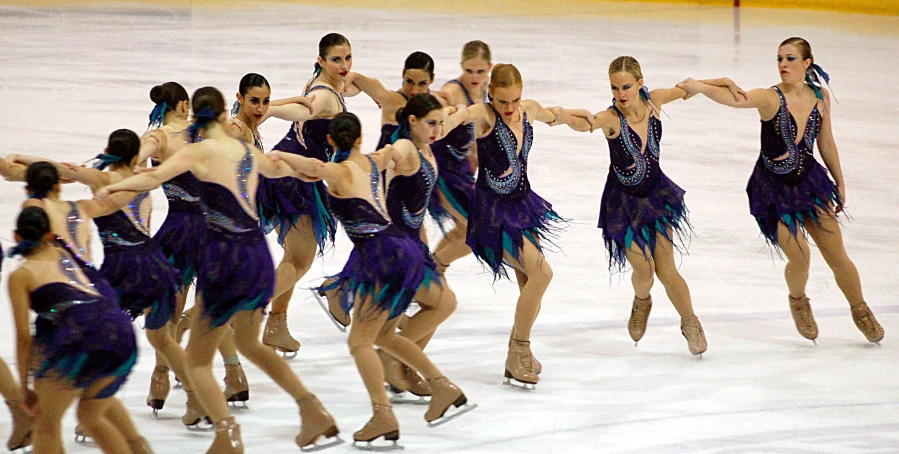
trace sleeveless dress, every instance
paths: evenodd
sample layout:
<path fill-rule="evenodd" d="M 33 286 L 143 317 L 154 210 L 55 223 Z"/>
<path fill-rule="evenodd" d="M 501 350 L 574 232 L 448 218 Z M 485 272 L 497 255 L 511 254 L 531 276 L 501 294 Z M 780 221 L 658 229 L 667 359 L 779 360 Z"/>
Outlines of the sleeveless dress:
<path fill-rule="evenodd" d="M 257 193 L 257 201 L 261 227 L 266 234 L 279 227 L 278 243 L 283 246 L 287 234 L 295 225 L 300 216 L 311 216 L 313 231 L 321 255 L 333 242 L 336 231 L 336 227 L 328 205 L 327 192 L 323 182 L 309 183 L 293 177 L 270 179 L 261 176 Z M 302 130 L 299 122 L 294 122 L 285 136 L 273 149 L 283 152 L 329 161 L 333 151 L 327 143 L 326 138 L 331 118 L 313 118 L 302 123 Z M 335 94 L 343 112 L 347 110 L 342 96 L 329 87 L 321 85 L 310 87 L 305 96 L 319 90 L 325 90 Z"/>
<path fill-rule="evenodd" d="M 142 315 L 147 308 L 152 308 L 146 318 L 146 329 L 154 330 L 162 328 L 173 316 L 176 304 L 175 295 L 179 288 L 179 273 L 166 259 L 156 243 L 149 235 L 149 225 L 140 218 L 140 205 L 150 193 L 142 193 L 134 198 L 127 207 L 112 214 L 94 219 L 104 248 L 104 259 L 100 272 L 118 294 L 118 305 L 134 319 Z"/>
<path fill-rule="evenodd" d="M 466 242 L 481 263 L 489 267 L 496 278 L 509 277 L 504 265 L 503 256 L 504 250 L 517 260 L 526 238 L 542 253 L 541 241 L 548 241 L 553 234 L 561 229 L 558 223 L 564 222 L 549 203 L 532 191 L 527 176 L 527 160 L 533 138 L 533 129 L 527 119 L 527 112 L 522 109 L 523 141 L 520 152 L 516 155 L 518 147 L 517 139 L 496 110 L 491 106 L 496 119 L 493 131 L 485 137 L 477 139 L 477 148 L 479 167 L 475 193 L 471 206 Z"/>
<path fill-rule="evenodd" d="M 81 269 L 83 273 L 90 281 L 92 286 L 102 295 L 112 302 L 118 301 L 118 295 L 109 283 L 91 262 L 87 254 L 85 245 L 79 243 L 77 234 L 79 225 L 84 223 L 85 221 L 81 216 L 77 203 L 68 200 L 69 210 L 67 214 L 67 230 L 71 243 L 58 234 L 55 241 L 56 245 L 66 250 L 76 265 Z"/>
<path fill-rule="evenodd" d="M 395 318 L 405 312 L 419 288 L 423 285 L 439 284 L 439 278 L 432 263 L 423 252 L 420 239 L 411 237 L 391 221 L 384 203 L 383 182 L 381 173 L 372 159 L 368 158 L 371 164 L 370 185 L 374 205 L 364 199 L 331 197 L 331 207 L 336 218 L 340 221 L 353 244 L 353 249 L 342 271 L 336 275 L 336 281 L 320 289 L 327 291 L 339 288 L 342 308 L 349 313 L 355 304 L 357 295 L 370 298 L 374 301 L 370 314 L 377 317 L 376 311 L 389 311 L 389 318 Z"/>
<path fill-rule="evenodd" d="M 625 251 L 635 245 L 650 256 L 655 252 L 658 233 L 678 247 L 673 236 L 680 238 L 691 234 L 684 197 L 685 192 L 665 175 L 659 165 L 662 124 L 647 106 L 648 123 L 645 150 L 639 135 L 631 128 L 622 112 L 614 104 L 611 108 L 617 114 L 620 122 L 620 132 L 616 138 L 607 138 L 610 156 L 610 166 L 602 197 L 598 225 L 602 232 L 608 255 L 610 270 L 613 266 L 620 271 L 627 265 Z M 683 241 L 679 241 L 679 249 L 683 247 Z M 669 230 L 675 234 L 670 236 Z"/>
<path fill-rule="evenodd" d="M 78 388 L 86 388 L 100 380 L 110 377 L 118 378 L 100 392 L 95 398 L 108 398 L 115 394 L 125 381 L 137 358 L 137 346 L 134 331 L 128 316 L 112 301 L 100 294 L 83 290 L 73 268 L 78 267 L 68 254 L 60 251 L 60 267 L 71 283 L 55 282 L 42 285 L 30 293 L 31 307 L 36 313 L 34 341 L 35 355 L 41 361 L 35 373 L 36 378 L 65 378 Z"/>
<path fill-rule="evenodd" d="M 431 146 L 439 172 L 438 181 L 429 203 L 429 212 L 444 232 L 446 223 L 452 221 L 452 217 L 449 212 L 440 205 L 439 191 L 456 211 L 467 219 L 469 215 L 469 210 L 475 191 L 475 170 L 470 163 L 467 158 L 475 141 L 475 131 L 473 123 L 458 125 L 442 139 L 434 142 Z M 455 79 L 448 82 L 460 85 L 466 98 L 467 106 L 476 104 L 462 83 Z"/>
<path fill-rule="evenodd" d="M 185 172 L 173 178 L 162 185 L 168 204 L 168 211 L 164 221 L 153 237 L 165 258 L 179 273 L 179 290 L 185 291 L 195 279 L 201 261 L 205 232 L 204 209 L 202 203 L 202 187 L 198 179 L 190 172 Z M 159 166 L 159 162 L 154 160 L 152 165 Z"/>
<path fill-rule="evenodd" d="M 831 207 L 842 204 L 837 186 L 829 177 L 828 172 L 814 157 L 814 144 L 821 127 L 822 116 L 816 105 L 810 114 L 801 141 L 797 144 L 797 124 L 789 110 L 785 97 L 778 87 L 772 87 L 779 97 L 780 105 L 778 112 L 771 120 L 761 122 L 761 151 L 746 188 L 750 209 L 768 243 L 778 251 L 777 227 L 779 223 L 785 224 L 793 236 L 797 236 L 806 223 L 819 223 L 818 218 L 821 212 L 828 213 Z M 786 159 L 776 159 L 786 154 Z"/>
<path fill-rule="evenodd" d="M 377 145 L 375 151 L 379 150 L 383 148 L 387 145 L 392 144 L 393 142 L 392 136 L 399 126 L 400 125 L 392 123 L 388 123 L 381 126 L 381 134 Z M 400 94 L 407 101 L 410 99 L 407 96 L 399 90 L 395 91 Z"/>
<path fill-rule="evenodd" d="M 216 183 L 200 181 L 203 188 L 203 199 L 206 209 L 206 230 L 202 266 L 198 272 L 197 293 L 203 297 L 203 315 L 210 318 L 212 328 L 224 325 L 239 311 L 245 310 L 252 311 L 266 307 L 272 295 L 274 286 L 274 267 L 263 233 L 259 228 L 259 222 L 247 213 L 247 209 L 256 212 L 247 187 L 247 180 L 253 169 L 254 161 L 248 145 L 244 144 L 246 154 L 237 166 L 236 177 L 242 198 L 236 199 L 229 189 Z"/>

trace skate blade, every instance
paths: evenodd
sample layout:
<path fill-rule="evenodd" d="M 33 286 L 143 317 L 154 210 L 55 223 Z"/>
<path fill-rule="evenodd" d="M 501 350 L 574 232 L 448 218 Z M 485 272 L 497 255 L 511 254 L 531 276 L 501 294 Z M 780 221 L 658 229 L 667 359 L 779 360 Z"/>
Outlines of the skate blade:
<path fill-rule="evenodd" d="M 75 442 L 81 445 L 88 446 L 92 446 L 90 447 L 96 446 L 94 440 L 90 437 L 86 435 L 80 434 L 76 434 L 75 437 Z"/>
<path fill-rule="evenodd" d="M 247 401 L 230 401 L 228 402 L 227 403 L 229 408 L 235 410 L 245 411 L 249 410 L 249 408 L 246 402 Z"/>
<path fill-rule="evenodd" d="M 185 426 L 189 432 L 211 432 L 215 430 L 215 426 L 208 417 L 204 417 L 197 421 L 192 424 L 186 425 Z"/>
<path fill-rule="evenodd" d="M 428 423 L 428 427 L 436 427 L 442 425 L 455 419 L 473 410 L 478 407 L 478 404 L 471 404 L 467 403 L 457 407 L 456 411 L 451 414 L 447 415 L 446 413 L 441 417 L 434 421 Z"/>
<path fill-rule="evenodd" d="M 430 405 L 430 398 L 423 396 L 418 396 L 409 392 L 399 392 L 394 394 L 390 396 L 389 401 L 394 404 L 409 405 Z"/>
<path fill-rule="evenodd" d="M 315 299 L 324 311 L 328 317 L 337 328 L 340 332 L 346 333 L 347 329 L 347 326 L 343 325 L 331 312 L 326 300 L 323 300 L 321 296 L 316 289 L 310 289 Z"/>
<path fill-rule="evenodd" d="M 528 383 L 521 382 L 512 378 L 506 378 L 503 383 L 504 386 L 508 386 L 515 389 L 526 391 L 532 391 L 536 389 L 536 384 Z"/>
<path fill-rule="evenodd" d="M 292 360 L 296 358 L 298 354 L 298 351 L 291 351 L 293 352 L 285 351 L 281 351 L 282 355 L 282 357 L 286 360 Z"/>
<path fill-rule="evenodd" d="M 299 448 L 303 452 L 314 452 L 323 450 L 331 448 L 339 445 L 345 442 L 339 436 L 335 436 L 330 438 L 325 438 L 324 436 L 320 436 L 314 441 L 312 445 Z"/>
<path fill-rule="evenodd" d="M 354 448 L 365 451 L 384 452 L 389 451 L 404 450 L 403 446 L 398 444 L 397 440 L 392 440 L 389 445 L 374 445 L 372 441 L 366 442 L 354 441 L 352 445 Z"/>

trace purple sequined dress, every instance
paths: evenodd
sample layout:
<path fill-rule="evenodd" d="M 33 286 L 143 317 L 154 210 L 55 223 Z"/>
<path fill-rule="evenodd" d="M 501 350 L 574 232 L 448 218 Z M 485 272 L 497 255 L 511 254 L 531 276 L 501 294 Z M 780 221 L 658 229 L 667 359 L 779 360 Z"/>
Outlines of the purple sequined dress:
<path fill-rule="evenodd" d="M 151 309 L 146 318 L 146 329 L 154 330 L 162 328 L 173 316 L 176 304 L 175 295 L 179 287 L 179 273 L 167 260 L 153 239 L 148 235 L 149 227 L 140 218 L 140 204 L 149 194 L 145 192 L 135 197 L 126 208 L 131 214 L 131 218 L 122 209 L 107 216 L 95 218 L 94 222 L 97 226 L 104 249 L 104 261 L 99 271 L 117 293 L 119 306 L 131 315 L 134 319 L 143 314 L 146 309 Z"/>
<path fill-rule="evenodd" d="M 184 291 L 195 279 L 202 256 L 205 232 L 205 223 L 204 212 L 201 200 L 202 187 L 199 181 L 191 172 L 185 172 L 164 183 L 162 187 L 168 202 L 168 210 L 165 220 L 153 237 L 168 262 L 174 266 L 179 273 L 180 290 Z M 154 161 L 154 167 L 160 164 Z"/>
<path fill-rule="evenodd" d="M 73 276 L 69 279 L 76 285 L 59 282 L 44 284 L 30 293 L 31 307 L 38 315 L 35 321 L 34 355 L 41 360 L 34 377 L 54 379 L 62 377 L 78 388 L 86 388 L 100 380 L 117 376 L 115 381 L 100 391 L 96 398 L 110 398 L 123 384 L 137 358 L 137 348 L 135 334 L 128 316 L 112 301 L 95 292 L 82 289 L 73 271 L 77 267 L 67 254 L 61 252 L 60 266 Z"/>
<path fill-rule="evenodd" d="M 440 282 L 433 265 L 423 253 L 420 239 L 411 237 L 391 222 L 387 210 L 383 205 L 383 185 L 381 173 L 373 161 L 369 158 L 372 169 L 370 175 L 371 194 L 375 204 L 360 198 L 342 198 L 331 196 L 331 208 L 335 216 L 343 225 L 354 246 L 342 271 L 336 276 L 337 281 L 321 289 L 326 290 L 339 289 L 343 308 L 349 312 L 353 308 L 357 295 L 373 299 L 372 311 L 388 311 L 391 319 L 404 313 L 420 286 Z"/>
<path fill-rule="evenodd" d="M 421 163 L 419 168 L 413 175 L 397 175 L 392 178 L 388 186 L 386 203 L 389 216 L 393 223 L 403 231 L 411 238 L 418 241 L 427 260 L 426 264 L 432 271 L 436 270 L 436 264 L 433 260 L 427 245 L 421 241 L 420 232 L 423 220 L 428 208 L 428 203 L 437 180 L 438 175 L 437 170 L 424 156 L 421 151 L 418 151 L 419 157 Z"/>
<path fill-rule="evenodd" d="M 70 208 L 66 219 L 68 235 L 72 242 L 69 242 L 61 236 L 57 235 L 56 244 L 67 251 L 75 263 L 82 271 L 90 281 L 96 290 L 112 302 L 118 301 L 117 294 L 110 284 L 90 261 L 86 254 L 86 249 L 85 245 L 80 243 L 81 239 L 78 238 L 79 225 L 83 224 L 85 221 L 81 216 L 77 203 L 70 201 L 68 203 Z"/>
<path fill-rule="evenodd" d="M 487 136 L 477 139 L 477 148 L 479 168 L 475 194 L 471 206 L 466 242 L 480 261 L 491 269 L 495 278 L 508 277 L 503 258 L 504 251 L 517 260 L 526 238 L 542 252 L 541 241 L 548 240 L 554 230 L 560 229 L 556 224 L 562 220 L 549 203 L 532 191 L 527 176 L 527 160 L 533 138 L 533 129 L 527 119 L 527 112 L 521 109 L 521 119 L 523 126 L 523 142 L 518 153 L 518 140 L 495 109 L 490 106 L 496 118 L 494 128 Z"/>
<path fill-rule="evenodd" d="M 445 230 L 446 223 L 452 221 L 452 217 L 448 211 L 440 205 L 440 198 L 437 192 L 443 196 L 456 211 L 467 219 L 469 215 L 469 210 L 475 191 L 475 170 L 467 159 L 475 140 L 475 132 L 473 123 L 458 125 L 442 139 L 434 142 L 431 146 L 439 171 L 438 181 L 430 200 L 429 207 L 429 212 L 441 228 Z M 465 94 L 467 105 L 471 106 L 475 103 L 466 88 L 457 80 L 452 80 L 448 83 L 454 83 L 460 86 Z"/>
<path fill-rule="evenodd" d="M 660 120 L 652 114 L 648 106 L 647 142 L 645 146 L 637 133 L 630 127 L 621 111 L 612 105 L 612 110 L 619 116 L 620 132 L 616 138 L 607 138 L 610 155 L 610 167 L 602 197 L 598 226 L 601 230 L 609 257 L 609 266 L 623 269 L 626 264 L 625 251 L 635 245 L 651 256 L 656 249 L 658 233 L 674 244 L 676 238 L 690 235 L 690 229 L 684 198 L 685 192 L 665 175 L 659 165 L 662 125 Z M 681 248 L 684 241 L 679 241 Z"/>
<path fill-rule="evenodd" d="M 260 176 L 257 199 L 260 224 L 266 234 L 278 227 L 279 231 L 278 240 L 282 247 L 287 234 L 295 225 L 300 216 L 311 216 L 313 232 L 321 254 L 333 242 L 336 231 L 336 225 L 330 211 L 326 188 L 322 182 L 310 183 L 291 177 L 270 179 Z M 287 134 L 273 149 L 279 151 L 318 159 L 327 162 L 333 152 L 326 140 L 331 118 L 316 118 L 302 122 L 302 130 L 299 122 L 294 122 Z M 307 96 L 315 91 L 324 90 L 331 92 L 336 96 L 343 111 L 347 111 L 342 97 L 329 87 L 320 85 L 309 88 Z"/>
<path fill-rule="evenodd" d="M 238 200 L 228 188 L 213 182 L 201 182 L 203 189 L 203 201 L 206 207 L 206 238 L 203 254 L 203 265 L 198 272 L 197 293 L 203 297 L 203 315 L 210 318 L 212 328 L 224 325 L 239 311 L 246 310 L 253 311 L 265 307 L 271 298 L 274 287 L 274 267 L 263 232 L 259 229 L 259 222 L 247 213 L 255 211 L 247 186 L 247 179 L 252 171 L 254 160 L 246 144 L 246 154 L 237 167 L 237 183 L 242 196 Z"/>
<path fill-rule="evenodd" d="M 775 85 L 774 89 L 780 100 L 780 108 L 773 119 L 761 122 L 761 152 L 747 186 L 750 209 L 768 243 L 778 249 L 777 227 L 780 222 L 786 225 L 793 236 L 799 235 L 799 228 L 810 222 L 818 223 L 818 217 L 823 213 L 830 213 L 831 208 L 842 204 L 837 186 L 829 177 L 827 170 L 813 157 L 814 144 L 821 127 L 821 115 L 816 106 L 810 114 L 798 145 L 797 125 L 782 93 Z"/>

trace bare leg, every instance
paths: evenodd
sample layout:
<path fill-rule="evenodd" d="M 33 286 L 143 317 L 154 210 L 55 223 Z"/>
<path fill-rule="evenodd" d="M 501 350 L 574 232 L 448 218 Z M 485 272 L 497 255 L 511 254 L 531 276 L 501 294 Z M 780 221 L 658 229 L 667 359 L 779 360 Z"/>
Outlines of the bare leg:
<path fill-rule="evenodd" d="M 61 429 L 61 421 L 65 412 L 74 400 L 80 395 L 82 390 L 69 388 L 62 382 L 39 379 L 34 382 L 34 391 L 37 396 L 37 412 L 35 419 L 33 442 L 33 453 L 38 454 L 54 454 L 64 452 Z"/>
<path fill-rule="evenodd" d="M 677 269 L 674 259 L 673 244 L 660 233 L 657 232 L 657 238 L 656 247 L 653 257 L 653 263 L 655 268 L 655 272 L 665 289 L 668 296 L 681 318 L 685 318 L 694 315 L 689 288 L 681 275 Z M 672 235 L 669 230 L 669 237 Z"/>
<path fill-rule="evenodd" d="M 642 300 L 646 300 L 650 295 L 651 289 L 654 284 L 655 266 L 653 259 L 650 257 L 634 243 L 625 252 L 626 258 L 632 269 L 632 283 L 636 297 Z"/>
<path fill-rule="evenodd" d="M 115 426 L 118 431 L 123 435 L 126 440 L 130 442 L 140 439 L 141 435 L 131 419 L 130 414 L 126 408 L 119 399 L 114 397 L 103 400 L 108 400 L 109 404 L 106 408 L 104 417 Z"/>
<path fill-rule="evenodd" d="M 236 344 L 235 334 L 233 328 L 234 323 L 232 318 L 232 322 L 228 325 L 228 329 L 226 329 L 220 343 L 219 342 L 218 350 L 223 359 L 235 356 L 238 354 L 238 348 Z"/>
<path fill-rule="evenodd" d="M 186 367 L 194 393 L 211 420 L 216 423 L 231 416 L 224 397 L 212 373 L 212 361 L 216 350 L 227 330 L 231 329 L 227 323 L 214 329 L 210 327 L 210 320 L 203 315 L 203 304 L 202 297 L 197 296 L 194 315 L 191 319 L 190 338 L 186 350 Z"/>
<path fill-rule="evenodd" d="M 522 250 L 518 253 L 520 259 L 516 260 L 504 251 L 504 258 L 507 262 L 512 264 L 515 269 L 521 271 L 526 277 L 525 283 L 521 288 L 521 292 L 517 303 L 513 328 L 513 338 L 520 341 L 529 341 L 532 328 L 542 303 L 542 298 L 553 276 L 553 271 L 543 255 L 534 244 L 524 238 Z"/>
<path fill-rule="evenodd" d="M 440 241 L 433 253 L 435 261 L 444 268 L 448 266 L 453 262 L 473 252 L 465 243 L 468 222 L 466 218 L 456 211 L 440 192 L 438 191 L 441 206 L 449 212 L 453 218 L 455 225 Z"/>
<path fill-rule="evenodd" d="M 0 358 L 0 393 L 6 401 L 11 401 L 22 402 L 23 398 L 22 389 L 17 382 L 7 364 Z"/>
<path fill-rule="evenodd" d="M 445 279 L 441 278 L 440 285 L 432 283 L 430 288 L 421 287 L 415 295 L 415 300 L 419 302 L 421 309 L 408 320 L 400 335 L 417 343 L 422 350 L 436 331 L 437 327 L 453 313 L 456 307 L 455 295 L 446 283 Z"/>
<path fill-rule="evenodd" d="M 275 272 L 276 280 L 271 309 L 272 313 L 286 312 L 296 283 L 308 272 L 314 260 L 318 247 L 312 226 L 311 216 L 301 216 L 294 227 L 287 233 L 284 243 L 284 255 Z"/>
<path fill-rule="evenodd" d="M 156 351 L 157 357 L 161 355 L 164 360 L 163 365 L 168 365 L 182 381 L 185 390 L 191 390 L 189 377 L 185 370 L 186 356 L 184 351 L 179 344 L 177 344 L 171 334 L 173 325 L 174 327 L 175 323 L 171 321 L 159 330 L 146 330 L 147 339 Z"/>
<path fill-rule="evenodd" d="M 818 247 L 825 261 L 832 270 L 836 282 L 850 305 L 855 305 L 864 301 L 858 270 L 846 252 L 839 223 L 833 218 L 833 214 L 819 213 L 820 226 L 810 222 L 807 226 L 807 231 Z"/>
<path fill-rule="evenodd" d="M 240 311 L 233 318 L 235 340 L 238 350 L 249 360 L 261 369 L 297 401 L 310 394 L 298 377 L 283 358 L 270 348 L 263 345 L 259 340 L 260 325 L 263 318 L 261 309 L 254 312 Z"/>
<path fill-rule="evenodd" d="M 805 296 L 805 290 L 809 275 L 810 255 L 810 249 L 807 241 L 800 231 L 796 236 L 791 234 L 787 226 L 779 222 L 777 236 L 778 245 L 787 259 L 787 263 L 785 269 L 785 279 L 788 286 L 790 296 L 794 298 L 800 298 Z"/>
<path fill-rule="evenodd" d="M 383 385 L 384 381 L 384 370 L 378 355 L 373 348 L 375 341 L 382 330 L 395 330 L 395 323 L 387 323 L 388 313 L 382 312 L 375 315 L 364 311 L 363 306 L 366 303 L 370 304 L 368 300 L 362 301 L 357 300 L 348 337 L 348 343 L 350 352 L 354 359 L 361 377 L 373 404 L 377 405 L 390 406 L 389 399 Z M 398 322 L 399 317 L 394 320 Z"/>

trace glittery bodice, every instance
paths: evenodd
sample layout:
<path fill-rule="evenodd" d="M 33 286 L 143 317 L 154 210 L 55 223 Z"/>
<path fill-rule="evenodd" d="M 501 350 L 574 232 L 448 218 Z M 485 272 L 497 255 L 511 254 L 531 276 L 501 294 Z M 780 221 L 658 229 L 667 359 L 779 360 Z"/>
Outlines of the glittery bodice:
<path fill-rule="evenodd" d="M 324 161 L 330 161 L 333 151 L 332 147 L 328 144 L 326 139 L 332 118 L 314 118 L 300 123 L 295 121 L 293 125 L 294 132 L 304 145 L 306 150 L 301 150 L 301 154 L 305 156 L 315 158 Z M 346 105 L 342 96 L 329 87 L 321 85 L 311 87 L 306 93 L 306 97 L 318 90 L 328 91 L 336 96 L 342 112 L 347 112 Z"/>
<path fill-rule="evenodd" d="M 382 175 L 372 159 L 368 158 L 371 164 L 372 169 L 369 175 L 369 182 L 372 199 L 374 204 L 364 199 L 356 197 L 344 198 L 332 196 L 329 198 L 332 213 L 343 225 L 350 239 L 354 241 L 371 237 L 387 229 L 391 224 L 389 216 L 383 202 L 384 194 Z"/>
<path fill-rule="evenodd" d="M 99 302 L 102 298 L 99 294 L 94 293 L 90 293 L 73 285 L 62 282 L 52 282 L 41 286 L 31 292 L 30 297 L 31 308 L 43 319 L 53 320 L 69 308 L 82 305 L 95 303 Z"/>
<path fill-rule="evenodd" d="M 452 130 L 443 138 L 439 141 L 435 142 L 436 146 L 432 146 L 433 152 L 447 158 L 451 158 L 460 161 L 467 158 L 472 149 L 472 146 L 475 142 L 475 130 L 474 123 L 470 123 L 459 125 Z M 458 85 L 462 90 L 465 96 L 467 105 L 471 106 L 475 103 L 469 92 L 460 81 L 454 79 L 448 82 Z"/>
<path fill-rule="evenodd" d="M 646 113 L 648 118 L 646 150 L 643 149 L 643 142 L 640 137 L 630 126 L 624 114 L 614 106 L 610 108 L 618 115 L 620 126 L 620 131 L 617 137 L 607 139 L 610 155 L 610 173 L 614 175 L 618 185 L 630 193 L 642 193 L 645 188 L 648 192 L 649 183 L 656 181 L 661 172 L 659 165 L 660 150 L 659 145 L 662 134 L 662 125 L 660 120 L 654 116 L 648 106 Z"/>
<path fill-rule="evenodd" d="M 190 211 L 196 211 L 200 209 L 201 193 L 201 185 L 198 179 L 190 172 L 184 172 L 163 184 L 162 188 L 165 194 L 169 204 L 169 211 L 181 212 Z M 160 165 L 160 163 L 154 160 L 153 167 Z"/>
<path fill-rule="evenodd" d="M 387 193 L 387 206 L 390 217 L 398 227 L 414 238 L 418 238 L 418 233 L 427 210 L 430 198 L 437 180 L 437 169 L 418 151 L 421 164 L 419 168 L 413 175 L 396 175 L 391 179 Z"/>
<path fill-rule="evenodd" d="M 813 151 L 816 138 L 820 131 L 822 118 L 816 104 L 809 116 L 800 141 L 796 143 L 798 137 L 797 124 L 788 107 L 785 97 L 777 86 L 773 87 L 779 98 L 780 104 L 778 112 L 771 120 L 761 121 L 761 151 L 759 161 L 770 173 L 790 179 L 801 179 L 811 167 L 810 162 L 814 161 Z"/>
<path fill-rule="evenodd" d="M 399 125 L 390 123 L 382 125 L 381 130 L 381 135 L 378 143 L 375 150 L 379 150 L 390 144 L 391 144 L 391 138 L 394 132 L 398 129 Z"/>
<path fill-rule="evenodd" d="M 203 201 L 205 208 L 207 230 L 223 233 L 238 234 L 256 231 L 260 233 L 257 220 L 247 212 L 256 212 L 255 203 L 248 189 L 248 180 L 252 173 L 254 162 L 248 145 L 244 144 L 245 154 L 236 167 L 235 177 L 239 195 L 235 197 L 231 190 L 217 183 L 211 182 L 201 182 L 203 189 Z"/>
<path fill-rule="evenodd" d="M 85 222 L 81 216 L 80 211 L 76 203 L 72 201 L 68 202 L 70 209 L 66 218 L 68 238 L 65 241 L 66 248 L 74 253 L 82 260 L 87 263 L 91 263 L 91 259 L 87 255 L 86 247 L 82 238 L 79 238 L 79 226 Z"/>
<path fill-rule="evenodd" d="M 479 168 L 476 185 L 480 187 L 486 187 L 498 194 L 513 197 L 524 197 L 530 189 L 529 182 L 527 178 L 527 160 L 533 138 L 533 130 L 528 120 L 526 111 L 521 109 L 521 119 L 523 127 L 523 142 L 518 153 L 518 140 L 510 128 L 506 125 L 501 116 L 491 105 L 490 107 L 496 118 L 494 128 L 487 136 L 477 139 L 477 147 Z"/>
<path fill-rule="evenodd" d="M 137 227 L 137 226 L 124 211 L 120 210 L 109 215 L 95 218 L 93 220 L 97 227 L 104 250 L 108 252 L 111 248 L 137 246 L 143 244 L 151 238 L 146 233 Z"/>

